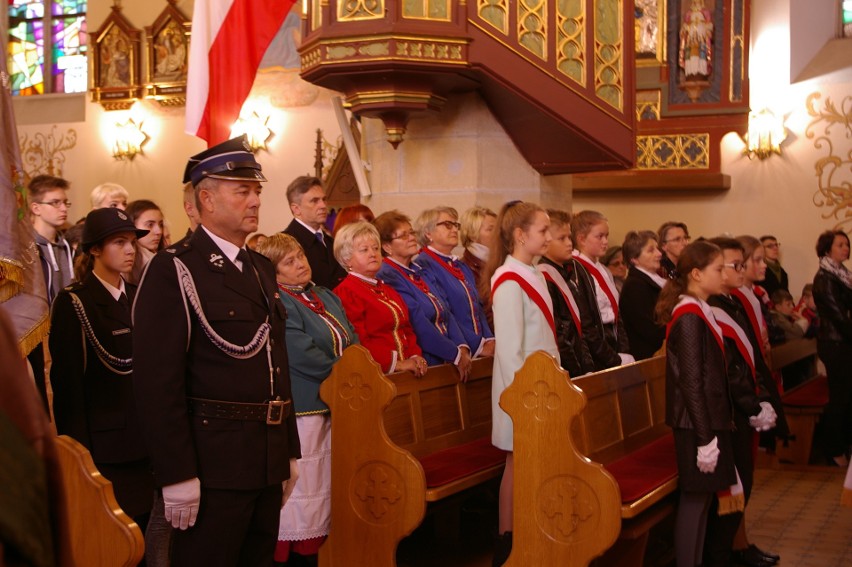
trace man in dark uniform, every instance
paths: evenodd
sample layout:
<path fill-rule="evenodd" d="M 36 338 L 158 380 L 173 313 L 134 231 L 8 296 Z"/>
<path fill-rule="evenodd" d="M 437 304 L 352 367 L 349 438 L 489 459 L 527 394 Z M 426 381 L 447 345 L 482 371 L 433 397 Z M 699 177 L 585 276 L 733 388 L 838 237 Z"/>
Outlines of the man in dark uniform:
<path fill-rule="evenodd" d="M 333 253 L 333 238 L 322 229 L 328 214 L 325 192 L 319 179 L 311 176 L 299 176 L 288 187 L 286 193 L 289 205 L 294 218 L 283 232 L 292 236 L 301 244 L 312 271 L 312 279 L 315 284 L 333 290 L 346 275 L 346 271 L 336 260 Z"/>
<path fill-rule="evenodd" d="M 284 340 L 286 312 L 278 297 L 274 266 L 264 257 L 244 247 L 246 236 L 257 230 L 261 185 L 266 179 L 243 137 L 225 142 L 190 158 L 183 182 L 192 181 L 202 224 L 177 247 L 166 249 L 152 260 L 139 288 L 134 306 L 134 382 L 138 411 L 153 463 L 156 484 L 162 488 L 166 519 L 176 528 L 172 545 L 172 565 L 262 566 L 271 565 L 278 532 L 279 513 L 297 477 L 296 460 L 301 453 L 291 400 L 287 355 Z"/>

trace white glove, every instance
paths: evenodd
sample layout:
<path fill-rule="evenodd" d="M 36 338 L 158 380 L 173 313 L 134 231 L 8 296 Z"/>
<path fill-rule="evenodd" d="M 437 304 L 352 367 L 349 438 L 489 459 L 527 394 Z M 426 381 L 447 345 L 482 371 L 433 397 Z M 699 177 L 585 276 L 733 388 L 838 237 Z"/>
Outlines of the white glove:
<path fill-rule="evenodd" d="M 755 416 L 750 416 L 749 421 L 750 425 L 758 432 L 767 431 L 775 427 L 777 419 L 777 415 L 773 407 L 769 402 L 764 401 L 760 403 L 761 410 L 759 414 Z"/>
<path fill-rule="evenodd" d="M 185 481 L 163 487 L 162 491 L 164 502 L 164 512 L 165 518 L 174 528 L 185 530 L 195 525 L 200 503 L 201 489 L 200 480 L 196 477 Z"/>
<path fill-rule="evenodd" d="M 621 362 L 621 366 L 635 362 L 635 358 L 631 355 L 626 353 L 618 353 L 619 358 L 620 356 Z"/>
<path fill-rule="evenodd" d="M 704 473 L 713 473 L 717 465 L 720 452 L 718 448 L 718 441 L 717 437 L 714 437 L 711 442 L 706 445 L 697 447 L 697 466 L 700 471 Z"/>
<path fill-rule="evenodd" d="M 282 483 L 283 492 L 281 508 L 283 508 L 292 493 L 299 476 L 299 471 L 297 459 L 290 459 L 289 463 L 290 465 L 290 478 Z"/>

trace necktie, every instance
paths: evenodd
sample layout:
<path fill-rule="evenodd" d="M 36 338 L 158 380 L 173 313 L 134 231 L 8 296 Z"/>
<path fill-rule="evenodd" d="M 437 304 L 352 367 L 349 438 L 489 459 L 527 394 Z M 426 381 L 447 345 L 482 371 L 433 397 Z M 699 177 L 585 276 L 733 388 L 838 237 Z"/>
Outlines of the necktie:
<path fill-rule="evenodd" d="M 319 242 L 321 245 L 326 246 L 324 239 L 324 236 L 321 230 L 315 233 L 316 238 Z"/>
<path fill-rule="evenodd" d="M 253 272 L 253 266 L 250 260 L 248 252 L 242 247 L 237 254 L 237 259 L 241 261 L 242 265 L 242 272 L 244 276 L 254 283 L 255 280 L 255 276 Z"/>
<path fill-rule="evenodd" d="M 127 295 L 123 292 L 122 291 L 118 299 L 118 303 L 125 309 L 129 311 L 131 306 Z"/>

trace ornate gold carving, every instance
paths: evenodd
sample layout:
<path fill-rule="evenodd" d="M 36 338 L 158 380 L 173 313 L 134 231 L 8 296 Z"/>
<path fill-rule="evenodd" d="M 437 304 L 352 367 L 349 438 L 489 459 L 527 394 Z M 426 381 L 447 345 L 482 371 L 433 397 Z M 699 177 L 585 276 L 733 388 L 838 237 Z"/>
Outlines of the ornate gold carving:
<path fill-rule="evenodd" d="M 311 31 L 319 29 L 322 25 L 322 6 L 327 4 L 322 2 L 322 0 L 311 0 L 311 12 L 310 16 L 311 26 Z"/>
<path fill-rule="evenodd" d="M 372 398 L 373 392 L 370 386 L 364 383 L 361 375 L 357 373 L 353 373 L 344 383 L 340 393 L 340 397 L 348 402 L 350 409 L 354 411 L 358 411 L 363 407 L 365 402 Z"/>
<path fill-rule="evenodd" d="M 325 57 L 326 60 L 338 60 L 354 56 L 358 52 L 354 47 L 347 45 L 326 46 Z"/>
<path fill-rule="evenodd" d="M 556 411 L 561 406 L 561 400 L 558 394 L 552 390 L 546 382 L 542 381 L 538 381 L 533 385 L 533 389 L 523 394 L 522 399 L 524 407 L 532 411 L 534 418 L 540 421 L 545 420 L 549 411 Z"/>
<path fill-rule="evenodd" d="M 536 522 L 542 531 L 554 539 L 566 543 L 576 543 L 594 534 L 597 523 L 596 518 L 600 517 L 600 504 L 591 487 L 579 477 L 568 475 L 560 475 L 549 479 L 543 483 L 537 494 Z"/>
<path fill-rule="evenodd" d="M 437 110 L 446 102 L 446 98 L 427 92 L 389 91 L 361 91 L 347 97 L 344 104 L 349 107 L 368 104 L 391 103 L 410 103 L 420 105 L 426 105 Z"/>
<path fill-rule="evenodd" d="M 849 173 L 852 169 L 852 148 L 847 141 L 852 137 L 852 96 L 845 96 L 838 108 L 827 96 L 821 110 L 816 108 L 821 95 L 818 91 L 809 95 L 806 101 L 808 114 L 813 118 L 806 129 L 806 138 L 814 139 L 814 148 L 827 150 L 827 155 L 814 162 L 815 172 L 818 182 L 818 188 L 813 197 L 813 202 L 817 207 L 828 209 L 822 216 L 823 220 L 833 218 L 838 221 L 834 228 L 847 230 L 846 226 L 852 223 L 852 184 L 849 180 Z M 832 137 L 836 137 L 841 149 L 836 155 Z M 819 124 L 824 122 L 822 134 L 817 134 L 813 131 Z M 833 130 L 833 126 L 841 126 L 839 134 Z M 842 150 L 850 147 L 844 156 Z"/>
<path fill-rule="evenodd" d="M 408 58 L 462 61 L 462 50 L 460 45 L 401 41 L 396 43 L 396 55 Z"/>
<path fill-rule="evenodd" d="M 485 22 L 489 24 L 507 36 L 509 29 L 508 22 L 508 0 L 477 0 L 477 14 Z"/>
<path fill-rule="evenodd" d="M 557 69 L 582 86 L 586 86 L 586 57 L 585 22 L 586 0 L 557 0 L 556 5 L 557 37 Z"/>
<path fill-rule="evenodd" d="M 383 42 L 381 43 L 373 43 L 360 45 L 358 49 L 358 54 L 376 57 L 379 56 L 385 56 L 389 54 L 389 42 Z"/>
<path fill-rule="evenodd" d="M 31 139 L 28 134 L 24 134 L 19 140 L 22 162 L 27 183 L 35 176 L 43 174 L 59 177 L 63 177 L 63 169 L 66 159 L 65 152 L 75 148 L 77 140 L 76 130 L 70 128 L 61 134 L 57 134 L 57 126 L 53 125 L 49 133 L 36 132 Z"/>
<path fill-rule="evenodd" d="M 321 49 L 317 48 L 318 49 L 313 49 L 303 54 L 301 58 L 301 68 L 304 70 L 312 67 L 320 63 L 322 59 Z"/>
<path fill-rule="evenodd" d="M 741 1 L 733 1 L 730 12 L 730 25 L 731 33 L 729 62 L 730 60 L 729 100 L 734 101 L 741 101 L 743 93 L 743 83 L 745 79 L 745 57 L 746 49 L 744 36 L 745 32 L 744 27 L 745 9 Z M 739 92 L 736 92 L 736 86 L 739 86 Z M 735 65 L 738 58 L 739 65 Z"/>
<path fill-rule="evenodd" d="M 381 19 L 384 17 L 385 7 L 384 0 L 339 0 L 337 4 L 337 20 L 341 22 L 358 21 Z"/>
<path fill-rule="evenodd" d="M 709 145 L 710 137 L 708 133 L 649 136 L 637 136 L 637 160 L 636 165 L 637 169 L 650 170 L 662 170 L 705 169 L 709 168 Z"/>
<path fill-rule="evenodd" d="M 638 121 L 649 120 L 660 120 L 661 96 L 661 92 L 657 90 L 655 91 L 638 91 L 636 94 L 636 117 Z"/>
<path fill-rule="evenodd" d="M 596 96 L 619 111 L 623 109 L 623 41 L 621 36 L 622 8 L 622 0 L 595 0 L 595 31 L 595 73 L 594 82 Z"/>
<path fill-rule="evenodd" d="M 372 461 L 362 465 L 353 477 L 350 487 L 350 499 L 353 509 L 364 521 L 375 524 L 385 524 L 394 521 L 401 511 L 404 493 L 404 481 L 400 474 L 388 463 L 376 461 Z"/>
<path fill-rule="evenodd" d="M 518 43 L 542 59 L 547 60 L 546 46 L 547 42 L 547 11 L 548 5 L 546 0 L 518 0 Z"/>
<path fill-rule="evenodd" d="M 435 21 L 450 21 L 451 17 L 450 4 L 449 0 L 404 0 L 402 4 L 402 17 L 408 19 L 415 19 Z"/>

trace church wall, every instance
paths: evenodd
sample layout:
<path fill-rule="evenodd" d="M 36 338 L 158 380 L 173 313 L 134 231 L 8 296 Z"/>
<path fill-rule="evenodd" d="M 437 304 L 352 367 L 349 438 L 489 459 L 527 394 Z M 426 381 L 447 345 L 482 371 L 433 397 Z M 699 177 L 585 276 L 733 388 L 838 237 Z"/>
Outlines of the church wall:
<path fill-rule="evenodd" d="M 817 79 L 790 84 L 790 24 L 798 31 L 799 22 L 791 16 L 790 3 L 771 0 L 754 0 L 752 11 L 753 44 L 750 69 L 752 109 L 770 108 L 776 115 L 786 115 L 787 140 L 782 146 L 782 156 L 774 155 L 765 160 L 749 159 L 741 153 L 745 145 L 735 133 L 727 134 L 721 146 L 722 172 L 731 176 L 731 190 L 724 192 L 677 191 L 636 193 L 574 193 L 573 211 L 590 208 L 600 210 L 610 219 L 610 244 L 620 244 L 630 229 L 657 229 L 664 221 L 675 220 L 686 222 L 693 238 L 728 233 L 732 234 L 775 235 L 782 244 L 781 259 L 790 276 L 790 290 L 797 298 L 803 285 L 811 280 L 818 267 L 814 248 L 819 232 L 838 226 L 849 231 L 852 209 L 842 207 L 833 215 L 834 208 L 826 205 L 820 187 L 847 185 L 839 190 L 839 196 L 851 199 L 850 184 L 852 180 L 852 131 L 847 123 L 836 123 L 808 114 L 808 96 L 819 92 L 819 98 L 812 101 L 813 110 L 826 114 L 825 104 L 829 99 L 848 120 L 852 111 L 852 69 L 848 68 Z M 843 163 L 834 176 L 834 183 L 829 183 L 828 177 L 835 167 L 826 168 L 821 177 L 816 174 L 817 162 L 832 155 Z"/>

